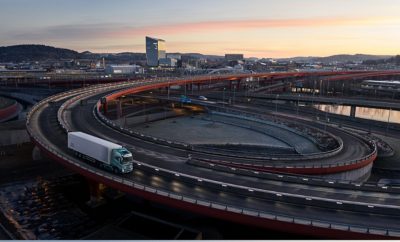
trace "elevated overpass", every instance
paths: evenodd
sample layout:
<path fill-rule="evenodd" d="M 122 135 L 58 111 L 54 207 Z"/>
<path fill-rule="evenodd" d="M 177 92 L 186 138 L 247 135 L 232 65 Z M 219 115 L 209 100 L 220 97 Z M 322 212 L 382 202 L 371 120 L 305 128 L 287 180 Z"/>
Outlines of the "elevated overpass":
<path fill-rule="evenodd" d="M 367 100 L 359 98 L 332 97 L 325 97 L 308 95 L 294 94 L 250 94 L 247 96 L 255 98 L 275 100 L 280 100 L 296 102 L 319 103 L 327 104 L 340 105 L 357 106 L 375 108 L 387 109 L 400 110 L 400 102 L 391 101 L 373 100 Z"/>
<path fill-rule="evenodd" d="M 213 169 L 196 168 L 186 162 L 191 152 L 180 147 L 174 148 L 165 144 L 162 140 L 145 141 L 109 120 L 104 119 L 99 111 L 103 108 L 99 100 L 104 97 L 109 102 L 125 95 L 176 85 L 201 84 L 212 82 L 223 82 L 257 76 L 253 74 L 249 75 L 210 76 L 176 80 L 152 80 L 99 85 L 58 94 L 39 102 L 27 116 L 27 129 L 33 141 L 44 153 L 73 170 L 93 180 L 131 194 L 162 203 L 172 207 L 197 212 L 211 216 L 272 229 L 289 231 L 317 236 L 333 238 L 400 238 L 400 226 L 397 222 L 400 217 L 400 188 L 385 186 L 371 186 L 367 184 L 273 173 L 254 171 L 254 176 L 245 173 L 239 174 Z M 66 132 L 77 130 L 86 132 L 123 145 L 132 151 L 136 159 L 134 173 L 126 175 L 115 174 L 94 167 L 74 156 L 67 148 Z M 286 73 L 281 76 L 297 76 L 299 73 Z M 364 157 L 365 153 L 354 156 Z M 303 78 L 309 74 L 302 73 Z M 264 74 L 265 79 L 271 77 Z"/>

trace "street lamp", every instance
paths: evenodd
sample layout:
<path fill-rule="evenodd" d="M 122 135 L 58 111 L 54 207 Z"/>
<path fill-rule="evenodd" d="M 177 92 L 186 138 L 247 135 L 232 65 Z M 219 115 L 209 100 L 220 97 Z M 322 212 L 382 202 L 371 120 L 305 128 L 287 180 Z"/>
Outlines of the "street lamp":
<path fill-rule="evenodd" d="M 343 81 L 342 86 L 342 98 L 344 95 L 344 89 L 345 83 Z"/>
<path fill-rule="evenodd" d="M 325 107 L 325 124 L 324 130 L 326 131 L 328 123 L 329 123 L 328 113 L 330 109 L 330 107 L 328 111 Z M 328 106 L 324 106 L 326 107 Z"/>
<path fill-rule="evenodd" d="M 167 99 L 169 100 L 170 98 L 170 81 L 168 81 L 168 90 L 167 88 L 168 94 L 167 93 L 168 97 Z"/>
<path fill-rule="evenodd" d="M 297 107 L 297 117 L 299 114 L 299 104 L 300 94 L 298 94 Z"/>
<path fill-rule="evenodd" d="M 329 86 L 330 82 L 328 80 L 327 83 L 327 87 L 326 96 L 329 97 Z"/>
<path fill-rule="evenodd" d="M 143 110 L 145 121 L 146 124 L 148 122 L 148 118 L 146 110 L 146 104 L 143 100 Z"/>
<path fill-rule="evenodd" d="M 322 81 L 323 81 L 321 78 L 320 82 L 319 95 L 320 97 L 322 94 Z"/>
<path fill-rule="evenodd" d="M 223 109 L 225 106 L 225 92 L 226 88 L 224 86 L 223 91 L 223 101 L 222 99 L 223 105 Z"/>
<path fill-rule="evenodd" d="M 234 91 L 233 100 L 233 104 L 235 104 L 235 100 L 236 90 L 236 86 L 234 86 Z"/>

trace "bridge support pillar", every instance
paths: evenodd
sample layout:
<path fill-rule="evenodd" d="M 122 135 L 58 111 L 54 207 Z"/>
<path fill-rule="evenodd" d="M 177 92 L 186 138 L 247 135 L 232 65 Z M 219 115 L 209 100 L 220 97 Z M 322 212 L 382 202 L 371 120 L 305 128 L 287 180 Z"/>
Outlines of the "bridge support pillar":
<path fill-rule="evenodd" d="M 108 107 L 107 100 L 103 99 L 101 101 L 103 112 L 104 115 L 106 115 L 108 110 Z"/>
<path fill-rule="evenodd" d="M 355 118 L 356 114 L 356 106 L 351 106 L 350 112 L 350 116 L 351 118 Z"/>
<path fill-rule="evenodd" d="M 241 79 L 239 79 L 238 81 L 237 79 L 236 88 L 237 91 L 240 90 Z"/>
<path fill-rule="evenodd" d="M 106 102 L 103 107 L 104 111 L 104 114 L 107 114 L 108 110 L 108 106 Z"/>
<path fill-rule="evenodd" d="M 42 157 L 40 149 L 39 150 L 38 146 L 35 146 L 32 151 L 32 160 L 34 161 L 38 161 L 42 159 Z"/>
<path fill-rule="evenodd" d="M 105 201 L 103 197 L 101 195 L 103 188 L 104 190 L 104 185 L 100 183 L 89 180 L 87 180 L 88 182 L 90 197 L 89 201 L 86 202 L 87 205 L 92 208 L 95 208 L 105 203 Z"/>
<path fill-rule="evenodd" d="M 122 104 L 121 100 L 118 100 L 117 105 L 117 119 L 121 118 L 122 114 Z"/>
<path fill-rule="evenodd" d="M 197 91 L 200 91 L 201 89 L 201 84 L 199 84 L 201 83 L 197 84 Z"/>

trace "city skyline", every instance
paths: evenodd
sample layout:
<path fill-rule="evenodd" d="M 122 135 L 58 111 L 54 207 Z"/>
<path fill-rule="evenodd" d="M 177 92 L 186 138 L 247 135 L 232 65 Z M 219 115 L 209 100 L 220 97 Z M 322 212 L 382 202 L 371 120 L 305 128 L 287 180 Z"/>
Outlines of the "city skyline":
<path fill-rule="evenodd" d="M 173 0 L 168 2 L 159 0 L 151 3 L 123 0 L 117 2 L 85 0 L 81 1 L 43 0 L 34 1 L 24 0 L 1 0 L 0 19 L 0 46 L 23 44 L 42 44 L 73 49 L 79 51 L 88 51 L 105 53 L 122 52 L 145 52 L 145 35 L 167 40 L 167 52 L 194 52 L 208 54 L 242 53 L 247 57 L 265 57 L 326 56 L 336 54 L 354 54 L 358 53 L 369 54 L 394 55 L 400 53 L 400 47 L 397 42 L 400 37 L 400 19 L 397 15 L 400 8 L 400 2 L 393 0 L 376 1 L 370 0 L 351 0 L 322 1 L 310 0 L 302 1 L 286 0 L 277 2 L 256 0 L 248 1 L 232 1 L 220 0 L 216 2 L 208 0 L 202 2 Z"/>

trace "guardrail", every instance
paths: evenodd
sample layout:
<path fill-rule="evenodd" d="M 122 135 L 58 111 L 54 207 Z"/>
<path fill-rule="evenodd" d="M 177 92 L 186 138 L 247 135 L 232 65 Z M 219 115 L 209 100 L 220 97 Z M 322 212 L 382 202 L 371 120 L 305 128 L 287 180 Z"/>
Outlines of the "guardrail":
<path fill-rule="evenodd" d="M 341 130 L 341 131 L 352 135 L 366 143 L 370 147 L 371 151 L 372 152 L 368 155 L 360 159 L 357 160 L 360 161 L 370 158 L 376 154 L 377 154 L 377 148 L 375 142 L 373 142 L 362 137 L 356 134 Z M 337 154 L 339 152 L 343 149 L 343 140 L 338 137 L 328 132 L 325 133 L 328 133 L 330 137 L 331 136 L 335 138 L 339 144 L 339 147 L 334 150 L 333 150 L 329 152 L 333 152 L 333 154 Z M 237 114 L 246 115 L 249 113 L 235 110 L 230 110 Z M 326 158 L 328 156 L 323 156 L 326 155 L 322 152 L 323 153 L 316 153 L 317 158 Z M 352 160 L 344 163 L 347 164 L 353 164 L 358 162 L 353 162 L 356 160 Z M 259 118 L 263 118 L 263 116 L 261 115 L 254 115 L 252 116 L 257 116 Z M 318 157 L 318 155 L 321 155 L 321 157 Z M 309 155 L 308 153 L 307 156 Z"/>
<path fill-rule="evenodd" d="M 326 164 L 274 164 L 271 165 L 252 161 L 239 162 L 231 161 L 214 160 L 210 159 L 198 158 L 199 159 L 207 162 L 211 164 L 227 165 L 231 166 L 245 169 L 245 168 L 257 171 L 273 171 L 273 170 L 285 172 L 287 170 L 294 170 L 298 169 L 300 170 L 305 169 L 301 174 L 313 174 L 313 170 L 329 169 L 334 168 L 342 168 L 338 172 L 352 170 L 348 168 L 354 167 L 358 169 L 357 165 L 360 165 L 366 162 L 369 162 L 376 158 L 377 154 L 376 145 L 374 151 L 370 154 L 362 158 L 353 160 L 334 163 Z M 307 173 L 306 169 L 310 172 L 312 173 Z"/>
<path fill-rule="evenodd" d="M 248 112 L 241 112 L 236 110 L 224 109 L 225 113 L 223 112 L 214 112 L 218 114 L 227 115 L 227 116 L 231 115 L 234 117 L 238 117 L 261 123 L 265 123 L 269 125 L 273 125 L 284 129 L 302 136 L 304 136 L 304 134 L 300 132 L 291 129 L 281 124 L 271 122 L 267 120 L 261 115 L 251 114 L 250 116 Z M 304 160 L 317 159 L 326 158 L 338 154 L 343 148 L 343 142 L 341 138 L 334 135 L 328 132 L 324 132 L 331 137 L 335 139 L 339 146 L 330 151 L 314 153 L 306 154 L 306 157 L 302 157 L 290 158 L 290 156 L 296 156 L 288 154 L 287 157 L 276 157 L 277 160 Z M 317 144 L 317 142 L 314 138 L 310 137 L 309 138 L 313 143 Z"/>
<path fill-rule="evenodd" d="M 162 189 L 157 189 L 153 187 L 140 184 L 93 167 L 87 164 L 78 161 L 52 147 L 41 139 L 30 126 L 30 120 L 35 112 L 53 98 L 51 97 L 38 103 L 27 116 L 27 129 L 29 134 L 36 143 L 49 152 L 53 154 L 61 160 L 92 174 L 96 176 L 101 177 L 105 180 L 114 181 L 130 188 L 156 194 L 162 196 L 201 206 L 254 217 L 291 223 L 311 226 L 369 234 L 398 237 L 400 236 L 400 230 L 395 230 L 382 228 L 363 226 L 356 226 L 349 224 L 334 223 L 327 221 L 310 219 L 305 217 L 289 216 L 272 212 L 268 212 L 228 205 L 207 200 L 197 198 L 190 196 L 185 196 Z M 191 181 L 203 183 L 204 182 L 219 186 L 221 188 L 233 188 L 250 193 L 259 192 L 266 193 L 281 198 L 288 198 L 292 197 L 309 201 L 315 200 L 329 202 L 337 206 L 345 204 L 349 204 L 363 206 L 369 209 L 399 209 L 399 206 L 377 204 L 373 204 L 358 202 L 328 199 L 317 197 L 309 197 L 301 195 L 281 193 L 243 186 L 235 185 L 188 175 L 138 162 L 135 162 L 137 166 L 147 167 L 155 172 L 163 172 L 175 177 L 180 178 L 190 179 Z M 59 95 L 60 98 L 64 95 Z"/>

